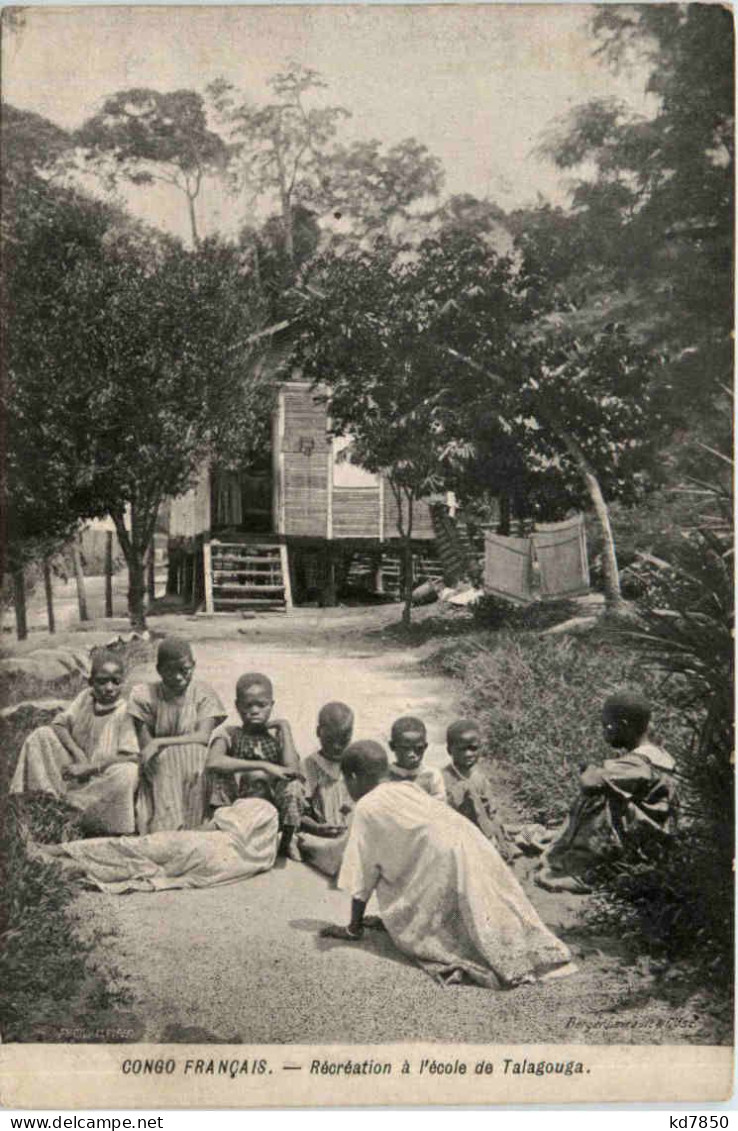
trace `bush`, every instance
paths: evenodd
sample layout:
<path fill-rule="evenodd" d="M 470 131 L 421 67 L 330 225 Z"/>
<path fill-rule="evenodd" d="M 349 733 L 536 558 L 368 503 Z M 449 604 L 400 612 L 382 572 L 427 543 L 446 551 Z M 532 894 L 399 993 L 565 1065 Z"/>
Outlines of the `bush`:
<path fill-rule="evenodd" d="M 699 963 L 712 982 L 729 979 L 732 967 L 733 937 L 734 781 L 733 752 L 733 573 L 732 502 L 729 485 L 722 487 L 717 482 L 700 493 L 707 506 L 698 529 L 686 529 L 672 556 L 671 569 L 663 575 L 661 585 L 640 603 L 640 624 L 621 633 L 623 641 L 640 652 L 642 664 L 661 679 L 661 697 L 689 721 L 689 738 L 677 749 L 685 814 L 682 832 L 668 868 L 653 877 L 630 869 L 608 879 L 608 888 L 615 905 L 623 894 L 644 935 L 657 941 L 670 956 L 679 955 Z M 660 884 L 664 921 L 655 930 L 649 920 L 650 887 Z"/>
<path fill-rule="evenodd" d="M 41 843 L 57 843 L 78 835 L 78 813 L 65 804 L 43 795 L 30 795 L 22 799 L 9 798 L 2 836 L 2 854 L 6 874 L 0 897 L 0 1019 L 3 1041 L 36 1040 L 42 1032 L 51 1036 L 90 1010 L 105 1010 L 125 999 L 121 991 L 113 988 L 115 971 L 101 969 L 92 959 L 96 940 L 84 935 L 72 910 L 76 887 L 57 865 L 45 863 L 27 852 L 28 839 Z"/>
<path fill-rule="evenodd" d="M 563 636 L 541 637 L 503 632 L 478 636 L 447 648 L 440 658 L 445 669 L 464 680 L 463 709 L 484 726 L 490 758 L 503 764 L 526 817 L 549 824 L 564 818 L 577 791 L 579 766 L 584 762 L 599 760 L 608 754 L 601 734 L 600 703 L 622 685 L 637 685 L 656 700 L 657 679 L 640 670 L 632 652 L 616 645 L 592 645 L 588 640 Z M 654 719 L 655 733 L 665 746 L 673 748 L 685 739 L 684 719 L 657 707 Z"/>
<path fill-rule="evenodd" d="M 471 607 L 474 620 L 478 627 L 492 630 L 505 628 L 513 630 L 540 632 L 575 616 L 582 611 L 575 601 L 565 598 L 534 602 L 528 605 L 522 606 L 489 593 L 480 597 Z"/>

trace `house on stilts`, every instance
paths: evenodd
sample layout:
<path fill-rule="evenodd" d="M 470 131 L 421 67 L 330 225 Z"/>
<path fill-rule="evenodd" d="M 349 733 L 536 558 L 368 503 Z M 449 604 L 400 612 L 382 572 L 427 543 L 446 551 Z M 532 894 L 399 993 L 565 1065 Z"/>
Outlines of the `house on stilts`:
<path fill-rule="evenodd" d="M 358 590 L 370 593 L 400 593 L 401 557 L 395 498 L 384 476 L 372 474 L 345 459 L 346 438 L 332 436 L 327 406 L 307 381 L 291 379 L 279 382 L 272 412 L 270 450 L 256 463 L 236 471 L 205 467 L 193 489 L 171 503 L 169 545 L 169 590 L 205 612 L 288 609 L 294 604 L 334 604 L 341 593 Z M 450 572 L 438 562 L 437 530 L 448 514 L 443 496 L 415 503 L 413 517 L 414 580 L 418 582 Z"/>

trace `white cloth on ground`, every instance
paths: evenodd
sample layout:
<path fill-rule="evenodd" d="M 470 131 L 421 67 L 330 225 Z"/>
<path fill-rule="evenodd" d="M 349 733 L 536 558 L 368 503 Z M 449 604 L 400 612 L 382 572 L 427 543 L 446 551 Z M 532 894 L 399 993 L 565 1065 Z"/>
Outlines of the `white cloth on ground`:
<path fill-rule="evenodd" d="M 99 838 L 35 847 L 41 858 L 72 863 L 83 870 L 86 880 L 101 891 L 117 894 L 133 891 L 156 891 L 177 888 L 200 888 L 236 882 L 270 869 L 275 861 L 278 843 L 278 817 L 276 808 L 269 802 L 258 798 L 246 798 L 217 810 L 211 820 L 200 830 L 158 832 L 139 837 Z"/>

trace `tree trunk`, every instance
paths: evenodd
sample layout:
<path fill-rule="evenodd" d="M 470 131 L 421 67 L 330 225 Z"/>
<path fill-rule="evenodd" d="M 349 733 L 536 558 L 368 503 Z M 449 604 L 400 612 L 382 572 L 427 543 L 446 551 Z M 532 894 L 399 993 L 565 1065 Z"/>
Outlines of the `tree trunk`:
<path fill-rule="evenodd" d="M 413 570 L 412 536 L 406 534 L 403 540 L 403 600 L 402 623 L 405 628 L 409 628 L 411 624 L 412 614 Z"/>
<path fill-rule="evenodd" d="M 294 224 L 291 199 L 283 193 L 282 198 L 282 214 L 284 237 L 284 248 L 286 256 L 291 264 L 294 262 Z"/>
<path fill-rule="evenodd" d="M 89 620 L 89 616 L 87 603 L 84 577 L 79 544 L 75 539 L 72 546 L 72 557 L 77 593 L 79 616 L 80 622 L 85 622 Z"/>
<path fill-rule="evenodd" d="M 113 532 L 109 530 L 106 534 L 105 565 L 105 616 L 112 619 L 113 613 L 113 593 L 112 589 L 113 569 Z"/>
<path fill-rule="evenodd" d="M 17 640 L 26 640 L 28 633 L 26 611 L 26 598 L 24 572 L 22 568 L 12 570 L 14 593 L 14 605 L 16 624 Z"/>
<path fill-rule="evenodd" d="M 121 548 L 125 558 L 129 576 L 128 603 L 128 615 L 132 630 L 142 632 L 146 630 L 145 607 L 146 578 L 145 573 L 145 560 L 149 539 L 141 539 L 136 511 L 132 504 L 131 509 L 131 532 L 126 529 L 122 510 L 111 512 Z"/>
<path fill-rule="evenodd" d="M 403 552 L 403 573 L 404 601 L 402 619 L 403 627 L 410 628 L 412 615 L 412 599 L 414 584 L 413 555 L 412 546 L 413 518 L 413 498 L 412 494 L 406 494 L 408 509 L 407 521 L 405 529 Z"/>
<path fill-rule="evenodd" d="M 49 560 L 45 559 L 43 565 L 44 584 L 47 610 L 47 615 L 48 629 L 50 634 L 55 634 L 55 622 L 53 602 L 52 580 Z"/>
<path fill-rule="evenodd" d="M 155 554 L 155 545 L 152 538 L 147 557 L 147 594 L 150 608 L 156 598 Z"/>
<path fill-rule="evenodd" d="M 187 196 L 189 215 L 193 244 L 196 250 L 200 245 L 200 240 L 197 225 L 195 206 L 195 197 L 188 190 Z"/>
<path fill-rule="evenodd" d="M 562 431 L 560 435 L 568 451 L 575 461 L 584 478 L 602 532 L 603 542 L 602 552 L 605 602 L 607 611 L 615 611 L 623 604 L 615 545 L 608 506 L 594 470 L 582 449 L 570 434 Z"/>
<path fill-rule="evenodd" d="M 511 528 L 511 512 L 510 499 L 509 494 L 505 493 L 500 496 L 500 518 L 497 533 L 503 536 L 509 536 Z"/>
<path fill-rule="evenodd" d="M 131 556 L 131 560 L 127 561 L 129 576 L 128 605 L 128 612 L 131 628 L 135 631 L 143 632 L 146 628 L 145 607 L 145 577 L 144 554 L 140 553 Z"/>

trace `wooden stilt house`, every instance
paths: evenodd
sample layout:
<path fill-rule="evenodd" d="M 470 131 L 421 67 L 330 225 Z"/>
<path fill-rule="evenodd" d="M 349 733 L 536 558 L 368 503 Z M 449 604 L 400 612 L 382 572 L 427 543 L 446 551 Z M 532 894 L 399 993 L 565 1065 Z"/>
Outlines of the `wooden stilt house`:
<path fill-rule="evenodd" d="M 272 416 L 271 449 L 258 464 L 233 473 L 204 468 L 195 489 L 171 503 L 169 588 L 209 613 L 241 609 L 276 610 L 303 603 L 335 604 L 338 591 L 360 587 L 377 592 L 400 587 L 400 559 L 396 501 L 383 475 L 373 475 L 340 456 L 348 441 L 332 437 L 326 408 L 306 381 L 290 380 L 280 384 Z M 413 541 L 415 577 L 438 576 L 432 499 L 414 506 Z"/>

